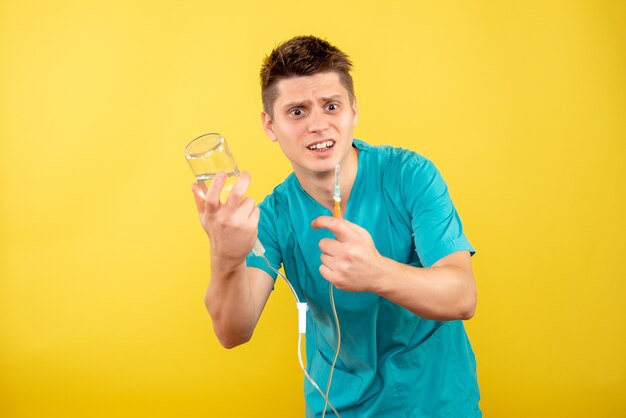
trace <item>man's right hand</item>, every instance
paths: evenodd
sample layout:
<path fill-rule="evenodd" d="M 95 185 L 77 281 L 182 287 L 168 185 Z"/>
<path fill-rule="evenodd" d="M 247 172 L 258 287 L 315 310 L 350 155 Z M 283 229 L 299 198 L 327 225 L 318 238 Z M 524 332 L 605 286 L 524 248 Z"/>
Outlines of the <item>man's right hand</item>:
<path fill-rule="evenodd" d="M 245 259 L 252 249 L 257 238 L 258 226 L 260 212 L 250 197 L 244 197 L 250 182 L 250 177 L 248 173 L 241 174 L 225 203 L 220 203 L 220 195 L 225 183 L 226 177 L 224 173 L 220 173 L 213 180 L 208 190 L 204 185 L 196 184 L 192 185 L 200 221 L 210 240 L 211 246 L 211 279 L 205 295 L 205 304 L 212 319 L 213 327 L 220 342 L 225 348 L 231 348 L 248 341 L 251 337 L 262 311 L 273 288 L 274 281 L 269 274 L 260 269 L 246 266 Z"/>
<path fill-rule="evenodd" d="M 220 195 L 226 179 L 225 173 L 219 173 L 213 179 L 208 190 L 205 185 L 195 184 L 192 187 L 201 224 L 208 236 L 211 244 L 211 250 L 212 260 L 219 259 L 221 267 L 226 268 L 233 267 L 243 262 L 252 249 L 256 240 L 260 213 L 252 198 L 244 196 L 250 183 L 250 174 L 242 172 L 225 203 L 220 203 Z"/>

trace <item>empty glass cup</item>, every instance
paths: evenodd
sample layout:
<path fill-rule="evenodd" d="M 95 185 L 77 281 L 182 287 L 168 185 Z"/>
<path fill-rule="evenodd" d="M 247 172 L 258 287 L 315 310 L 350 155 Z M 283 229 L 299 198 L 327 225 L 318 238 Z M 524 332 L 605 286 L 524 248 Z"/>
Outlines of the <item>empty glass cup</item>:
<path fill-rule="evenodd" d="M 204 186 L 205 191 L 210 185 L 211 180 L 220 172 L 224 172 L 227 176 L 225 183 L 220 196 L 220 201 L 224 203 L 235 184 L 240 173 L 234 158 L 224 137 L 217 133 L 209 133 L 201 136 L 190 142 L 185 148 L 185 156 L 198 183 Z"/>

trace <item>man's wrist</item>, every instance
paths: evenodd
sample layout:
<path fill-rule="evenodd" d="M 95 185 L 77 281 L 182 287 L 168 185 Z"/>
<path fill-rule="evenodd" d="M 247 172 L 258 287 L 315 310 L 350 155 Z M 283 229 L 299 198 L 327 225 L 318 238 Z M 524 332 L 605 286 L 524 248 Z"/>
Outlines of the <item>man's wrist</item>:
<path fill-rule="evenodd" d="M 236 257 L 228 257 L 217 255 L 213 253 L 211 255 L 211 268 L 213 273 L 222 276 L 229 276 L 236 273 L 242 269 L 246 266 L 245 258 Z"/>
<path fill-rule="evenodd" d="M 379 295 L 383 297 L 391 292 L 394 286 L 395 277 L 393 272 L 395 261 L 382 255 L 380 257 L 380 261 L 376 264 L 378 267 L 372 279 L 372 288 L 371 292 Z"/>

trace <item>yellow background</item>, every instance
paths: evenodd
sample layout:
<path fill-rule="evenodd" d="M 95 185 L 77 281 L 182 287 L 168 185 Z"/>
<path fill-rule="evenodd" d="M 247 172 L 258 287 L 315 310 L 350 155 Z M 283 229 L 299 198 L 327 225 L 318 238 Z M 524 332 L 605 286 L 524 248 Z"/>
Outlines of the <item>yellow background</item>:
<path fill-rule="evenodd" d="M 296 311 L 289 290 L 279 282 L 250 344 L 228 351 L 219 347 L 202 302 L 209 272 L 208 241 L 198 223 L 190 188 L 192 177 L 181 150 L 191 138 L 210 131 L 220 131 L 229 141 L 240 167 L 253 175 L 252 196 L 258 201 L 291 171 L 287 161 L 261 130 L 258 73 L 262 58 L 278 42 L 299 34 L 315 34 L 331 41 L 353 57 L 355 84 L 361 116 L 356 136 L 375 144 L 387 143 L 414 149 L 432 159 L 444 174 L 471 241 L 478 250 L 474 263 L 479 291 L 478 311 L 467 327 L 477 358 L 483 410 L 486 417 L 626 417 L 626 238 L 626 4 L 622 1 L 439 2 L 287 1 L 2 1 L 0 12 L 0 417 L 192 417 L 303 416 L 302 379 L 296 356 Z"/>

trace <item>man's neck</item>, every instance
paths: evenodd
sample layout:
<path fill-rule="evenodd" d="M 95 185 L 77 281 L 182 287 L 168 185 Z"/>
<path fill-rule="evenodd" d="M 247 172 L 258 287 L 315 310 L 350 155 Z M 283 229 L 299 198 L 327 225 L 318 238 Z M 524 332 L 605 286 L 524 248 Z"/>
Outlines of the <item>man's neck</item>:
<path fill-rule="evenodd" d="M 332 171 L 323 173 L 309 173 L 294 169 L 294 172 L 304 190 L 316 201 L 331 211 L 333 210 L 334 202 L 333 198 L 334 194 L 335 173 L 334 168 Z M 356 148 L 352 147 L 351 151 L 340 165 L 339 183 L 341 196 L 341 208 L 344 213 L 353 186 L 356 178 L 358 167 L 358 152 Z"/>

